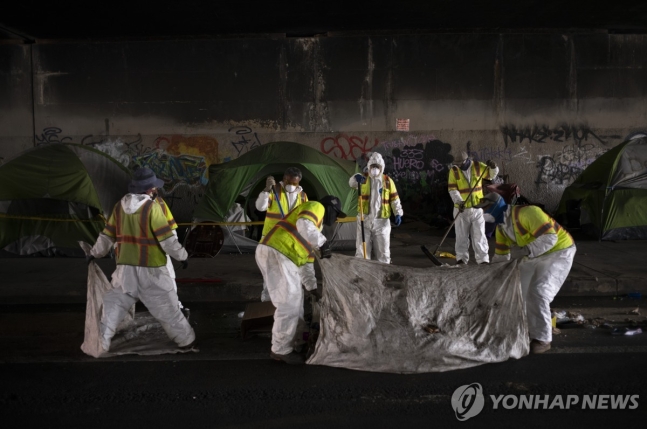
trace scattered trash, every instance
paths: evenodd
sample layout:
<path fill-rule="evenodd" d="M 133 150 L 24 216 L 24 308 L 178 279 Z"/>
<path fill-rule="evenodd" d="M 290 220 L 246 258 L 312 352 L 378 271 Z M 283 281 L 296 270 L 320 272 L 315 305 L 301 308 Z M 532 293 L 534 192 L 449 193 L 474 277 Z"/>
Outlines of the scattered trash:
<path fill-rule="evenodd" d="M 584 324 L 584 328 L 589 329 L 595 329 L 598 327 L 592 324 Z"/>
<path fill-rule="evenodd" d="M 449 252 L 445 252 L 444 251 L 440 252 L 437 252 L 436 256 L 444 258 L 447 258 L 456 259 L 456 256 L 453 254 Z"/>
<path fill-rule="evenodd" d="M 613 329 L 613 328 L 610 324 L 606 323 L 604 323 L 598 327 L 601 327 L 599 328 L 609 329 Z"/>
<path fill-rule="evenodd" d="M 627 318 L 623 321 L 633 327 L 637 327 L 638 326 L 638 322 L 634 320 Z"/>
<path fill-rule="evenodd" d="M 640 328 L 631 328 L 623 327 L 621 328 L 615 328 L 611 331 L 611 335 L 637 335 L 642 333 L 642 329 Z"/>
<path fill-rule="evenodd" d="M 559 311 L 557 312 L 553 312 L 553 316 L 555 316 L 558 320 L 566 318 L 566 311 Z"/>
<path fill-rule="evenodd" d="M 639 307 L 636 307 L 636 308 L 628 312 L 627 314 L 636 315 L 640 315 Z"/>
<path fill-rule="evenodd" d="M 566 316 L 570 318 L 572 320 L 579 323 L 583 323 L 585 320 L 581 313 L 568 311 L 566 314 Z"/>
<path fill-rule="evenodd" d="M 242 312 L 238 313 L 238 318 L 243 318 L 245 313 L 243 310 Z"/>
<path fill-rule="evenodd" d="M 592 325 L 596 327 L 602 327 L 606 322 L 607 321 L 603 318 L 592 318 L 587 320 L 588 324 Z"/>

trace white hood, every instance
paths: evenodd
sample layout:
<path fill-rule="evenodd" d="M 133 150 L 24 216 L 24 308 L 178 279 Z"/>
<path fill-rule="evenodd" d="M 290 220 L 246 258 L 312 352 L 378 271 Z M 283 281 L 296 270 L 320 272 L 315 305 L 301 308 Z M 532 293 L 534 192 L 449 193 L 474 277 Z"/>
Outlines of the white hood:
<path fill-rule="evenodd" d="M 133 214 L 137 212 L 147 201 L 151 201 L 151 197 L 145 194 L 127 194 L 121 199 L 121 203 L 122 207 L 127 214 Z"/>
<path fill-rule="evenodd" d="M 380 167 L 380 174 L 383 174 L 384 172 L 385 167 L 385 163 L 383 158 L 381 154 L 376 152 L 373 152 L 369 154 L 369 160 L 367 164 L 367 169 L 368 167 L 370 171 L 370 165 L 374 164 L 378 164 Z"/>

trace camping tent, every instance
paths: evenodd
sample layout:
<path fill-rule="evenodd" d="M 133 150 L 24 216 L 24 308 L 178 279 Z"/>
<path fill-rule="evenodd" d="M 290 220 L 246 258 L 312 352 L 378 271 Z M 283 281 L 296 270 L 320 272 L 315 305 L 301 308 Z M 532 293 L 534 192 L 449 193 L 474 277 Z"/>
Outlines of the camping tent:
<path fill-rule="evenodd" d="M 307 183 L 311 189 L 304 185 L 310 199 L 322 198 L 327 195 L 336 195 L 341 199 L 344 212 L 350 216 L 357 214 L 356 193 L 348 185 L 349 177 L 359 171 L 355 162 L 335 159 L 307 146 L 291 142 L 276 142 L 263 145 L 230 162 L 221 164 L 213 164 L 209 166 L 209 182 L 204 196 L 195 209 L 194 218 L 223 221 L 239 195 L 247 195 L 264 183 L 266 176 L 271 175 L 281 177 L 287 168 L 293 166 L 299 167 L 303 174 L 302 182 Z"/>
<path fill-rule="evenodd" d="M 212 164 L 209 168 L 209 182 L 204 196 L 199 203 L 194 213 L 194 218 L 198 220 L 222 221 L 227 220 L 227 215 L 237 198 L 242 197 L 246 199 L 244 207 L 251 207 L 261 189 L 265 186 L 265 178 L 271 174 L 279 181 L 288 167 L 295 166 L 301 169 L 303 176 L 301 183 L 310 200 L 316 200 L 328 195 L 334 195 L 340 198 L 344 212 L 349 216 L 357 215 L 357 192 L 348 186 L 349 177 L 360 170 L 355 162 L 336 159 L 330 157 L 313 148 L 293 142 L 273 142 L 261 146 L 228 163 Z M 336 236 L 337 249 L 345 239 L 354 246 L 355 228 L 354 224 L 344 224 Z M 252 240 L 241 240 L 235 236 L 238 245 L 249 245 Z M 234 245 L 233 240 L 230 244 L 226 235 L 224 245 Z"/>
<path fill-rule="evenodd" d="M 611 240 L 624 239 L 647 239 L 647 137 L 632 139 L 617 146 L 605 153 L 587 167 L 573 183 L 565 189 L 556 214 L 567 220 L 563 222 L 566 227 L 573 226 L 573 220 L 568 220 L 567 214 L 579 205 L 580 213 L 579 222 L 582 227 L 592 231 L 601 239 Z"/>
<path fill-rule="evenodd" d="M 110 213 L 115 203 L 125 194 L 131 174 L 123 165 L 104 153 L 87 146 L 69 143 L 61 143 L 38 147 L 24 152 L 0 167 L 0 249 L 19 255 L 28 255 L 41 252 L 48 254 L 84 255 L 78 245 L 78 241 L 94 242 L 105 224 L 101 216 Z"/>

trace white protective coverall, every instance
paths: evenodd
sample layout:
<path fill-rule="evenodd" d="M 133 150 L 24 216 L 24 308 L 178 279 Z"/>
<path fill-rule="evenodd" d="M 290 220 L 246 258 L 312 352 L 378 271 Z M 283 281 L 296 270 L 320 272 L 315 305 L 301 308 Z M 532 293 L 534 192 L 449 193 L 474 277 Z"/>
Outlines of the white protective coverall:
<path fill-rule="evenodd" d="M 390 240 L 391 224 L 389 218 L 378 218 L 382 208 L 382 189 L 384 185 L 383 176 L 385 165 L 382 155 L 374 151 L 370 156 L 367 166 L 377 163 L 380 167 L 380 174 L 376 177 L 370 177 L 371 189 L 369 212 L 364 218 L 364 227 L 366 246 L 367 259 L 371 259 L 372 250 L 374 251 L 376 259 L 380 262 L 389 264 L 391 262 L 390 253 Z M 364 258 L 362 241 L 361 220 L 361 214 L 358 212 L 357 219 L 356 257 Z M 396 215 L 403 216 L 403 211 L 399 197 L 391 203 L 392 212 Z M 358 183 L 353 175 L 349 180 L 349 186 L 352 188 L 358 188 Z"/>
<path fill-rule="evenodd" d="M 526 246 L 529 252 L 528 256 L 523 258 L 519 266 L 522 295 L 524 299 L 530 339 L 535 339 L 544 342 L 552 342 L 552 329 L 550 304 L 562 286 L 570 271 L 576 251 L 575 245 L 548 254 L 544 254 L 554 247 L 558 239 L 556 234 L 542 234 Z M 515 235 L 511 215 L 511 205 L 504 213 L 504 223 L 500 224 L 505 234 L 511 241 L 516 243 Z M 493 264 L 500 261 L 510 260 L 510 253 L 506 255 L 494 255 L 492 260 Z"/>
<path fill-rule="evenodd" d="M 312 290 L 316 288 L 316 280 L 314 266 L 313 264 L 306 264 L 299 268 L 300 273 L 304 287 L 308 290 Z M 298 186 L 294 192 L 287 192 L 282 181 L 278 182 L 288 197 L 289 208 L 283 208 L 285 215 L 294 208 L 297 200 L 303 190 L 302 186 Z M 255 203 L 257 211 L 264 212 L 268 210 L 270 193 L 271 192 L 261 191 Z M 261 301 L 263 302 L 270 301 L 270 297 L 266 283 L 264 281 L 263 286 L 263 290 L 261 294 Z"/>
<path fill-rule="evenodd" d="M 117 265 L 112 277 L 111 283 L 114 288 L 103 296 L 103 312 L 101 320 L 101 339 L 104 350 L 109 351 L 111 340 L 116 332 L 116 328 L 126 315 L 131 307 L 139 300 L 145 305 L 153 317 L 158 320 L 169 337 L 181 347 L 191 344 L 195 339 L 195 332 L 180 310 L 175 282 L 171 277 L 167 266 L 157 267 L 134 266 L 128 265 Z M 159 243 L 165 253 L 177 260 L 183 261 L 189 256 L 174 234 L 167 239 Z M 128 194 L 122 198 L 121 204 L 126 214 L 134 214 L 146 201 L 150 201 L 150 196 L 143 194 Z M 97 241 L 91 250 L 91 255 L 96 258 L 100 258 L 106 255 L 114 245 L 114 240 L 104 234 L 100 234 Z"/>
<path fill-rule="evenodd" d="M 475 257 L 477 263 L 485 263 L 489 262 L 489 257 L 488 253 L 489 249 L 488 242 L 485 232 L 485 222 L 483 216 L 483 209 L 471 207 L 464 209 L 463 213 L 459 213 L 459 208 L 454 208 L 453 215 L 456 220 L 454 225 L 456 234 L 455 247 L 457 261 L 461 260 L 467 264 L 469 260 L 469 255 L 470 235 Z M 448 193 L 455 204 L 461 204 L 464 200 L 458 190 L 452 190 Z M 464 171 L 459 169 L 460 173 L 464 175 L 469 184 L 471 180 L 472 166 Z M 498 175 L 499 167 L 489 169 L 489 175 L 488 180 L 493 180 Z"/>
<path fill-rule="evenodd" d="M 315 290 L 317 281 L 305 281 L 303 272 L 290 259 L 274 248 L 260 243 L 256 250 L 255 256 L 257 264 L 262 273 L 263 277 L 273 304 L 276 308 L 272 333 L 272 344 L 271 351 L 276 354 L 285 355 L 291 353 L 295 346 L 304 343 L 302 336 L 304 331 L 305 325 L 303 314 L 303 304 L 304 296 L 302 288 L 302 282 L 307 290 Z M 326 238 L 317 228 L 314 223 L 307 219 L 299 218 L 296 223 L 299 234 L 311 244 L 313 248 L 318 248 L 325 243 Z M 310 265 L 312 269 L 312 279 L 314 279 L 314 264 L 306 263 L 303 267 Z"/>

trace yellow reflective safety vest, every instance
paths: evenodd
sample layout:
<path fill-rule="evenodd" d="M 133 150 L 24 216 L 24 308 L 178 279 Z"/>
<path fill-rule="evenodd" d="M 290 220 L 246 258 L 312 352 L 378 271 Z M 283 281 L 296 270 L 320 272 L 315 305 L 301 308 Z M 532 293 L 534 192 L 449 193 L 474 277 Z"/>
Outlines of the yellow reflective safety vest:
<path fill-rule="evenodd" d="M 476 161 L 474 161 L 470 167 L 471 171 L 470 181 L 468 182 L 465 175 L 458 166 L 453 166 L 449 172 L 448 183 L 448 191 L 456 190 L 459 191 L 462 198 L 465 202 L 465 207 L 467 208 L 472 207 L 479 203 L 481 198 L 483 197 L 482 184 L 482 180 L 478 180 L 485 168 L 488 168 L 486 164 Z M 466 200 L 473 186 L 475 187 L 469 199 L 470 200 Z M 458 207 L 458 204 L 454 204 L 454 207 Z"/>
<path fill-rule="evenodd" d="M 155 201 L 159 204 L 166 219 L 168 223 L 172 230 L 177 229 L 178 227 L 173 215 L 170 210 L 170 209 L 167 204 L 161 197 L 157 197 Z"/>
<path fill-rule="evenodd" d="M 264 227 L 262 233 L 263 236 L 267 235 L 277 222 L 282 219 L 281 210 L 277 203 L 273 192 L 270 192 L 268 206 L 264 223 Z M 290 210 L 288 200 L 287 194 L 281 185 L 279 187 L 278 196 L 283 213 L 286 217 Z M 293 209 L 308 201 L 307 194 L 302 190 L 295 200 Z"/>
<path fill-rule="evenodd" d="M 315 201 L 303 203 L 294 209 L 287 215 L 285 219 L 278 221 L 275 225 L 261 241 L 261 243 L 275 249 L 287 257 L 297 266 L 302 266 L 308 263 L 314 262 L 313 247 L 306 239 L 299 234 L 296 225 L 298 219 L 304 218 L 313 222 L 320 231 L 321 229 L 325 210 L 323 205 Z"/>
<path fill-rule="evenodd" d="M 548 254 L 556 251 L 565 249 L 573 245 L 574 241 L 570 234 L 565 230 L 551 217 L 545 213 L 537 206 L 513 206 L 511 210 L 512 221 L 515 234 L 515 241 L 517 246 L 522 247 L 527 245 L 539 237 L 544 234 L 556 234 L 558 239 L 553 248 L 543 254 Z M 515 243 L 503 232 L 502 225 L 498 225 L 496 231 L 496 242 L 495 253 L 499 255 L 506 255 L 510 253 L 510 247 Z"/>
<path fill-rule="evenodd" d="M 102 233 L 116 240 L 117 245 L 116 252 L 118 265 L 127 265 L 147 267 L 161 267 L 167 264 L 166 254 L 158 243 L 174 235 L 160 205 L 156 202 L 151 200 L 145 203 L 133 214 L 126 214 L 120 202 L 116 204 L 111 215 L 106 224 Z"/>
<path fill-rule="evenodd" d="M 381 207 L 379 215 L 378 213 L 378 218 L 389 218 L 392 213 L 391 203 L 399 199 L 399 197 L 394 181 L 387 175 L 383 173 L 383 186 L 381 192 Z M 363 173 L 363 175 L 367 180 L 361 186 L 360 198 L 362 199 L 362 208 L 365 215 L 369 213 L 371 197 L 371 178 L 367 173 Z M 358 200 L 358 214 L 360 211 L 360 204 Z"/>

